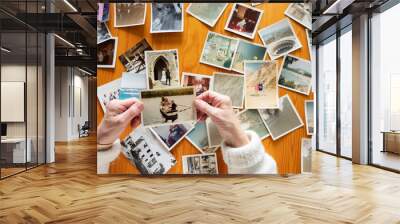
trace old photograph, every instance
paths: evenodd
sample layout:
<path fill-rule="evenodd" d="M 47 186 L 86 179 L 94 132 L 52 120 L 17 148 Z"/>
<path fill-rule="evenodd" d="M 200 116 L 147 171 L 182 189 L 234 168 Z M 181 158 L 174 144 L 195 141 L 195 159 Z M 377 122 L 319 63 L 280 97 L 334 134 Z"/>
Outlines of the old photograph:
<path fill-rule="evenodd" d="M 142 71 L 138 73 L 130 72 L 123 72 L 122 74 L 121 83 L 121 87 L 119 97 L 119 99 L 124 100 L 124 99 L 135 98 L 139 99 L 140 97 L 140 91 L 148 89 L 147 86 L 148 83 L 147 78 L 145 71 Z"/>
<path fill-rule="evenodd" d="M 108 28 L 106 23 L 102 22 L 97 22 L 97 44 L 98 44 L 107 40 L 111 38 L 112 37 L 110 32 Z"/>
<path fill-rule="evenodd" d="M 114 37 L 111 38 L 97 45 L 97 67 L 100 68 L 113 68 L 115 67 L 116 55 L 118 43 L 118 38 Z"/>
<path fill-rule="evenodd" d="M 306 125 L 307 135 L 313 135 L 314 133 L 315 126 L 314 117 L 314 101 L 312 100 L 306 100 L 305 103 L 305 111 Z"/>
<path fill-rule="evenodd" d="M 122 152 L 139 171 L 143 175 L 156 175 L 165 174 L 176 164 L 176 160 L 174 156 L 159 142 L 154 134 L 147 128 L 141 128 L 143 127 L 135 129 L 122 143 L 121 141 L 122 148 Z"/>
<path fill-rule="evenodd" d="M 209 144 L 208 139 L 208 135 L 206 123 L 205 121 L 198 121 L 195 125 L 193 129 L 186 135 L 186 139 L 197 149 L 202 153 L 213 153 L 219 148 L 215 147 L 210 147 Z"/>
<path fill-rule="evenodd" d="M 240 112 L 237 116 L 241 123 L 240 123 L 242 130 L 250 130 L 256 132 L 258 136 L 259 136 L 261 140 L 269 136 L 269 132 L 264 123 L 257 109 L 247 109 L 245 110 Z"/>
<path fill-rule="evenodd" d="M 271 59 L 274 60 L 282 56 L 301 48 L 302 46 L 296 35 L 292 26 L 290 23 L 289 19 L 283 19 L 258 31 L 261 39 L 263 43 L 267 48 L 268 53 Z"/>
<path fill-rule="evenodd" d="M 203 93 L 211 89 L 212 79 L 213 81 L 213 76 L 204 75 L 189 73 L 182 72 L 182 78 L 181 85 L 184 87 L 189 86 L 193 86 L 196 94 L 196 96 L 198 96 Z"/>
<path fill-rule="evenodd" d="M 221 16 L 226 8 L 228 4 L 226 3 L 220 3 L 215 2 L 211 3 L 190 3 L 186 11 L 186 12 L 202 22 L 211 27 L 214 27 L 218 20 Z"/>
<path fill-rule="evenodd" d="M 305 29 L 306 33 L 308 48 L 311 62 L 313 60 L 312 45 L 312 34 L 311 30 Z"/>
<path fill-rule="evenodd" d="M 312 139 L 308 138 L 302 138 L 301 141 L 301 153 L 302 157 L 301 162 L 301 172 L 304 173 L 311 173 L 312 171 Z"/>
<path fill-rule="evenodd" d="M 108 103 L 112 100 L 117 99 L 119 99 L 120 89 L 121 83 L 121 79 L 117 79 L 97 87 L 97 96 L 100 104 L 103 111 L 104 112 L 106 111 L 106 107 Z"/>
<path fill-rule="evenodd" d="M 303 126 L 303 122 L 300 117 L 289 96 L 285 94 L 285 96 L 280 97 L 280 102 L 279 109 L 259 109 L 260 114 L 273 140 L 276 140 L 293 131 Z"/>
<path fill-rule="evenodd" d="M 244 72 L 244 61 L 249 60 L 264 60 L 266 56 L 266 51 L 267 51 L 266 47 L 261 45 L 242 40 L 239 40 L 239 42 L 237 50 L 234 56 L 232 68 L 232 70 L 243 74 Z"/>
<path fill-rule="evenodd" d="M 151 3 L 151 24 L 150 33 L 158 33 L 179 32 L 183 32 L 184 26 L 184 14 L 183 16 L 184 4 L 182 3 Z"/>
<path fill-rule="evenodd" d="M 210 118 L 206 119 L 206 124 L 208 139 L 209 147 L 211 147 L 211 148 L 220 146 L 223 140 L 218 130 L 216 125 L 212 122 Z"/>
<path fill-rule="evenodd" d="M 245 4 L 239 3 L 235 3 L 232 8 L 232 10 L 225 27 L 225 30 L 229 31 L 247 38 L 254 39 L 258 26 L 263 14 L 263 11 Z"/>
<path fill-rule="evenodd" d="M 243 75 L 239 75 L 223 73 L 214 73 L 213 82 L 213 86 L 212 84 L 213 91 L 217 92 L 221 94 L 229 96 L 231 99 L 233 108 L 243 108 L 244 100 L 244 77 Z"/>
<path fill-rule="evenodd" d="M 245 61 L 245 102 L 245 108 L 250 109 L 267 109 L 278 108 L 279 100 L 277 80 L 278 72 L 278 65 L 276 61 Z"/>
<path fill-rule="evenodd" d="M 312 30 L 312 4 L 310 3 L 291 3 L 285 12 L 285 15 L 299 23 L 305 27 L 310 30 Z"/>
<path fill-rule="evenodd" d="M 98 7 L 97 14 L 97 21 L 100 22 L 107 22 L 109 19 L 109 13 L 110 3 L 97 3 Z"/>
<path fill-rule="evenodd" d="M 157 126 L 162 125 L 181 124 L 189 122 L 195 123 L 197 116 L 193 103 L 195 99 L 195 95 L 193 87 L 182 87 L 180 88 L 152 90 L 141 91 L 141 100 L 144 105 L 144 109 L 141 116 L 142 120 L 142 124 L 145 126 Z"/>
<path fill-rule="evenodd" d="M 126 27 L 131 26 L 142 25 L 145 23 L 146 11 L 146 3 L 115 3 L 114 12 L 114 27 Z"/>
<path fill-rule="evenodd" d="M 239 40 L 213 32 L 208 32 L 201 55 L 200 62 L 201 63 L 221 68 L 229 70 L 231 69 L 234 55 L 236 51 Z"/>
<path fill-rule="evenodd" d="M 183 168 L 183 174 L 200 174 L 213 175 L 218 174 L 218 172 L 217 157 L 215 153 L 211 154 L 204 154 L 188 155 L 182 156 Z"/>
<path fill-rule="evenodd" d="M 145 51 L 151 51 L 153 50 L 149 43 L 148 43 L 146 39 L 142 39 L 142 40 L 129 49 L 124 53 L 119 56 L 119 58 L 120 62 L 124 65 L 125 69 L 129 72 L 134 71 L 132 72 L 138 73 L 142 71 L 145 71 L 146 67 L 145 56 Z"/>
<path fill-rule="evenodd" d="M 176 87 L 180 87 L 179 80 L 179 72 L 178 51 L 175 49 L 171 50 L 147 51 L 145 51 L 146 72 L 148 76 L 149 80 L 149 85 L 148 85 L 150 89 L 158 89 Z"/>
<path fill-rule="evenodd" d="M 280 73 L 278 83 L 280 87 L 288 89 L 305 95 L 309 95 L 312 83 L 311 70 L 311 62 L 291 55 L 287 55 L 284 59 Z"/>
<path fill-rule="evenodd" d="M 170 151 L 192 130 L 194 126 L 192 123 L 184 123 L 186 124 L 181 124 L 165 125 L 152 127 L 151 129 L 156 136 L 166 148 Z"/>

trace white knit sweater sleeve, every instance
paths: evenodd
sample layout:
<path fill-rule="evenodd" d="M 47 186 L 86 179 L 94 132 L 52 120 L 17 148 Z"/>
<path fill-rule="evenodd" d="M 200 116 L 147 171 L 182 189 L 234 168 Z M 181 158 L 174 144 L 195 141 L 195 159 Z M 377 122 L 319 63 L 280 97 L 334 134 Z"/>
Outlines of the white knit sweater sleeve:
<path fill-rule="evenodd" d="M 260 139 L 256 133 L 252 131 L 246 131 L 246 133 L 250 139 L 250 143 L 238 148 L 234 148 L 227 146 L 224 141 L 221 146 L 224 161 L 227 165 L 229 174 L 277 174 L 277 168 L 275 160 L 267 153 L 265 152 L 264 147 Z"/>
<path fill-rule="evenodd" d="M 109 164 L 118 157 L 121 151 L 121 148 L 120 141 L 118 138 L 113 144 L 111 148 L 107 150 L 101 151 L 97 151 L 97 174 L 108 174 L 109 172 Z"/>

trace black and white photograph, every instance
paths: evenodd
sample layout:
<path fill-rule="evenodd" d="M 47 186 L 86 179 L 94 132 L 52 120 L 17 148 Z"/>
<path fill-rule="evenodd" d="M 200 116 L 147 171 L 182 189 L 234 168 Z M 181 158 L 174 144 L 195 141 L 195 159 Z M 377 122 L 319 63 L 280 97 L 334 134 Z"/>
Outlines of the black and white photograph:
<path fill-rule="evenodd" d="M 186 123 L 184 124 L 179 124 L 165 125 L 152 127 L 151 129 L 156 136 L 166 148 L 170 151 L 192 130 L 194 126 L 192 123 Z"/>
<path fill-rule="evenodd" d="M 213 154 L 204 154 L 188 155 L 182 156 L 183 168 L 183 174 L 198 174 L 213 175 L 218 174 L 218 170 L 217 157 L 215 153 L 211 153 Z"/>
<path fill-rule="evenodd" d="M 302 154 L 301 163 L 301 172 L 304 173 L 311 173 L 312 171 L 312 139 L 308 138 L 302 138 L 301 141 L 301 156 Z"/>
<path fill-rule="evenodd" d="M 312 100 L 305 100 L 305 111 L 306 125 L 307 135 L 313 135 L 314 133 L 315 126 L 314 117 L 314 101 Z"/>
<path fill-rule="evenodd" d="M 235 3 L 232 8 L 230 15 L 228 18 L 225 28 L 225 30 L 229 31 L 247 38 L 254 39 L 258 26 L 263 14 L 263 10 L 258 9 L 242 3 Z"/>
<path fill-rule="evenodd" d="M 226 8 L 228 4 L 229 3 L 220 3 L 215 2 L 211 3 L 190 3 L 186 11 L 189 14 L 207 25 L 211 27 L 214 27 Z"/>
<path fill-rule="evenodd" d="M 107 40 L 111 38 L 112 37 L 110 32 L 106 23 L 102 22 L 97 22 L 97 44 L 98 44 Z"/>
<path fill-rule="evenodd" d="M 119 57 L 120 62 L 124 65 L 125 69 L 129 72 L 134 71 L 132 72 L 138 73 L 146 70 L 145 51 L 151 51 L 153 50 L 149 43 L 148 43 L 146 39 L 143 39 L 139 42 L 122 54 Z"/>
<path fill-rule="evenodd" d="M 278 72 L 278 66 L 277 61 L 245 61 L 245 108 L 250 109 L 269 109 L 278 108 L 279 100 L 277 80 Z"/>
<path fill-rule="evenodd" d="M 137 128 L 127 137 L 121 142 L 122 148 L 122 152 L 139 171 L 143 175 L 156 175 L 165 174 L 176 164 L 176 160 L 174 156 L 159 142 L 154 134 L 147 128 Z"/>
<path fill-rule="evenodd" d="M 122 73 L 121 84 L 119 99 L 122 100 L 132 98 L 140 99 L 140 91 L 149 89 L 147 88 L 148 80 L 147 82 L 147 77 L 144 71 L 138 73 L 130 72 L 124 72 Z"/>
<path fill-rule="evenodd" d="M 305 27 L 310 30 L 312 30 L 312 4 L 310 3 L 291 3 L 285 12 L 285 15 L 294 20 Z"/>
<path fill-rule="evenodd" d="M 179 88 L 163 89 L 141 91 L 141 100 L 144 105 L 144 109 L 141 116 L 142 120 L 142 125 L 147 126 L 157 126 L 161 125 L 182 124 L 190 122 L 194 124 L 196 122 L 197 118 L 196 110 L 193 105 L 195 98 L 195 93 L 193 87 L 183 87 Z"/>
<path fill-rule="evenodd" d="M 213 82 L 213 86 L 212 84 L 213 91 L 217 92 L 221 94 L 229 96 L 231 99 L 233 108 L 243 108 L 244 100 L 244 76 L 242 75 L 231 74 L 225 73 L 214 73 Z"/>
<path fill-rule="evenodd" d="M 213 76 L 204 75 L 191 73 L 187 73 L 183 72 L 182 75 L 181 85 L 184 87 L 189 86 L 193 86 L 195 90 L 196 96 L 198 96 L 203 93 L 211 89 L 212 81 L 213 80 Z"/>
<path fill-rule="evenodd" d="M 115 16 L 114 23 L 114 27 L 118 28 L 121 27 L 126 27 L 133 26 L 142 25 L 145 23 L 146 11 L 146 3 L 115 3 L 114 6 L 114 18 Z"/>
<path fill-rule="evenodd" d="M 239 42 L 238 47 L 233 60 L 232 70 L 243 74 L 244 72 L 244 61 L 249 60 L 264 60 L 266 56 L 267 51 L 266 47 L 261 45 L 242 40 L 239 40 Z"/>
<path fill-rule="evenodd" d="M 111 38 L 98 44 L 97 45 L 97 67 L 100 68 L 115 68 L 116 55 L 118 43 L 118 38 L 114 37 Z"/>
<path fill-rule="evenodd" d="M 100 22 L 107 22 L 109 19 L 109 13 L 110 3 L 97 3 L 98 7 L 97 14 L 97 21 Z"/>
<path fill-rule="evenodd" d="M 112 100 L 117 99 L 119 99 L 121 82 L 121 79 L 117 79 L 97 87 L 97 96 L 102 109 L 105 113 L 107 104 Z"/>
<path fill-rule="evenodd" d="M 298 38 L 295 33 L 290 21 L 286 18 L 279 21 L 258 31 L 261 39 L 263 43 L 267 48 L 268 53 L 271 59 L 274 60 L 289 53 L 301 48 L 302 46 Z"/>
<path fill-rule="evenodd" d="M 209 31 L 206 38 L 200 59 L 200 63 L 209 65 L 228 70 L 231 70 L 233 61 L 233 58 L 237 48 L 239 40 L 233 38 Z"/>
<path fill-rule="evenodd" d="M 271 136 L 274 141 L 299 128 L 305 125 L 304 124 L 300 117 L 289 96 L 285 94 L 285 96 L 280 97 L 280 104 L 279 109 L 259 109 L 260 114 Z"/>
<path fill-rule="evenodd" d="M 184 14 L 183 16 L 184 4 L 182 3 L 151 3 L 151 24 L 150 33 L 160 33 L 179 32 L 183 32 L 184 28 Z"/>
<path fill-rule="evenodd" d="M 257 109 L 247 109 L 242 111 L 237 114 L 242 130 L 250 130 L 255 132 L 260 138 L 262 140 L 269 136 L 269 132 L 264 123 Z"/>
<path fill-rule="evenodd" d="M 207 133 L 208 137 L 209 147 L 213 148 L 214 147 L 219 147 L 223 141 L 223 139 L 221 135 L 220 135 L 216 125 L 212 122 L 210 118 L 208 118 L 204 121 L 206 122 Z"/>
<path fill-rule="evenodd" d="M 179 69 L 178 54 L 178 50 L 174 49 L 170 50 L 148 51 L 145 51 L 146 72 L 148 76 L 149 81 L 149 85 L 148 85 L 150 89 L 158 89 L 176 87 L 180 87 L 179 78 Z"/>
<path fill-rule="evenodd" d="M 280 74 L 278 81 L 279 87 L 285 88 L 292 91 L 300 93 L 305 95 L 309 95 L 312 83 L 312 69 L 311 62 L 291 55 L 287 55 L 284 59 L 281 69 Z"/>

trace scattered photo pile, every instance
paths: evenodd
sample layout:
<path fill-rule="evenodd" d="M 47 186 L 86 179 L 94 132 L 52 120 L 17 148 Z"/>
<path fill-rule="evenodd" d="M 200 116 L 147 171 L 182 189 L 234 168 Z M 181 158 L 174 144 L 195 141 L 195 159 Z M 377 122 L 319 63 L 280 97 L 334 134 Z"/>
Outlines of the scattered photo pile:
<path fill-rule="evenodd" d="M 182 161 L 182 174 L 218 175 L 218 162 L 223 160 L 216 153 L 223 141 L 216 125 L 208 117 L 205 121 L 197 119 L 197 112 L 193 104 L 197 96 L 210 90 L 230 97 L 236 114 L 241 123 L 241 129 L 254 131 L 262 140 L 270 137 L 275 141 L 304 126 L 303 122 L 293 102 L 297 104 L 299 99 L 291 94 L 302 97 L 310 95 L 312 82 L 311 61 L 295 56 L 303 46 L 297 36 L 296 32 L 305 32 L 311 59 L 311 26 L 312 20 L 311 3 L 290 3 L 279 19 L 269 24 L 261 23 L 268 15 L 259 7 L 261 3 L 234 3 L 228 7 L 229 3 L 140 3 L 98 3 L 97 26 L 97 60 L 99 69 L 115 69 L 119 78 L 113 80 L 114 75 L 109 77 L 111 81 L 97 87 L 97 97 L 104 113 L 109 102 L 118 99 L 122 100 L 134 98 L 141 100 L 144 104 L 144 110 L 141 115 L 141 125 L 122 141 L 123 154 L 142 175 L 165 174 L 177 164 L 177 159 Z M 170 38 L 183 42 L 184 30 L 194 29 L 183 24 L 188 24 L 195 23 L 209 31 L 207 33 L 199 32 L 197 38 L 204 42 L 195 55 L 182 55 L 180 45 L 171 47 L 156 42 Z M 311 172 L 311 139 L 302 138 L 301 142 L 302 158 L 302 172 Z M 306 134 L 314 135 L 314 100 L 304 100 Z M 120 44 L 125 49 L 118 49 L 118 38 L 115 32 L 135 34 L 142 37 L 133 43 L 125 40 Z M 198 154 L 187 155 L 183 152 L 176 152 L 184 138 L 198 150 Z M 186 65 L 186 57 L 193 57 L 199 59 L 197 64 Z M 287 89 L 290 95 L 279 96 L 279 89 Z M 142 35 L 143 31 L 147 32 L 146 39 Z M 183 67 L 185 71 L 180 71 L 180 62 Z M 146 22 L 146 15 L 151 19 Z M 110 19 L 110 8 L 113 13 Z M 119 54 L 117 63 L 117 50 Z"/>

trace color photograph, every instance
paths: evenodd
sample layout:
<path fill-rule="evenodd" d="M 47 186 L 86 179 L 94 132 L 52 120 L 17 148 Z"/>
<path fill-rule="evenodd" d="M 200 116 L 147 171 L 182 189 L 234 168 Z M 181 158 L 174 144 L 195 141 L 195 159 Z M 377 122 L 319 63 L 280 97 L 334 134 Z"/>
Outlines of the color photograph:
<path fill-rule="evenodd" d="M 125 99 L 134 98 L 139 99 L 140 97 L 140 91 L 148 89 L 147 86 L 148 83 L 146 74 L 143 70 L 139 73 L 129 72 L 123 72 L 122 74 L 121 83 L 121 87 L 119 97 L 119 99 L 123 100 Z"/>
<path fill-rule="evenodd" d="M 97 67 L 100 68 L 113 68 L 115 67 L 116 55 L 118 43 L 118 38 L 114 37 L 111 38 L 101 43 L 97 44 Z"/>
<path fill-rule="evenodd" d="M 203 93 L 211 89 L 212 79 L 213 81 L 213 76 L 204 75 L 189 73 L 182 72 L 182 79 L 181 84 L 183 87 L 192 86 L 193 86 L 194 90 L 195 90 L 196 96 L 198 96 Z"/>
<path fill-rule="evenodd" d="M 145 70 L 146 68 L 145 55 L 145 51 L 151 51 L 153 50 L 149 43 L 148 43 L 146 39 L 142 39 L 142 40 L 129 49 L 124 53 L 119 56 L 120 61 L 128 72 L 132 71 L 136 73 L 138 73 Z"/>
<path fill-rule="evenodd" d="M 232 8 L 232 10 L 225 27 L 225 30 L 229 31 L 247 38 L 254 39 L 257 29 L 259 23 L 263 15 L 263 11 L 245 4 L 239 3 L 235 3 Z"/>
<path fill-rule="evenodd" d="M 139 171 L 141 175 L 153 175 L 166 174 L 170 168 L 176 165 L 176 160 L 174 156 L 158 141 L 153 133 L 147 128 L 137 128 L 120 144 L 123 146 L 121 150 L 126 157 Z"/>
<path fill-rule="evenodd" d="M 110 4 L 108 3 L 97 3 L 98 7 L 97 14 L 97 21 L 100 22 L 107 22 L 109 19 L 109 12 Z"/>
<path fill-rule="evenodd" d="M 148 85 L 150 89 L 158 89 L 176 87 L 180 87 L 179 80 L 179 72 L 178 51 L 175 49 L 171 50 L 147 51 L 145 51 L 146 74 L 147 73 L 149 80 L 149 85 Z"/>
<path fill-rule="evenodd" d="M 167 125 L 152 127 L 151 130 L 166 148 L 170 151 L 192 130 L 194 126 L 194 125 L 190 123 L 185 123 L 187 124 L 179 124 Z"/>
<path fill-rule="evenodd" d="M 277 80 L 278 70 L 278 65 L 276 61 L 245 61 L 245 102 L 245 108 L 250 109 L 267 109 L 278 108 L 279 100 Z"/>
<path fill-rule="evenodd" d="M 146 3 L 115 3 L 114 6 L 114 18 L 115 16 L 114 23 L 114 27 L 118 28 L 119 27 L 126 27 L 133 26 L 142 25 L 145 23 L 146 11 Z"/>
<path fill-rule="evenodd" d="M 193 3 L 189 4 L 188 9 L 185 11 L 200 21 L 211 27 L 214 27 L 221 15 L 222 15 L 228 4 L 226 3 L 220 3 L 215 2 L 211 3 Z"/>
<path fill-rule="evenodd" d="M 244 72 L 244 61 L 249 60 L 263 60 L 265 59 L 267 50 L 266 47 L 261 45 L 242 40 L 239 40 L 239 42 L 238 47 L 233 60 L 232 70 L 243 74 Z"/>
<path fill-rule="evenodd" d="M 289 19 L 283 19 L 275 23 L 260 30 L 259 29 L 259 34 L 261 39 L 263 43 L 267 48 L 268 53 L 271 59 L 274 60 L 289 53 L 301 48 L 302 46 L 296 35 L 292 26 L 290 23 Z"/>
<path fill-rule="evenodd" d="M 210 118 L 209 118 L 205 120 L 206 124 L 208 137 L 209 147 L 216 147 L 220 146 L 223 140 L 218 130 L 216 125 L 212 122 Z"/>
<path fill-rule="evenodd" d="M 201 56 L 200 63 L 201 63 L 229 70 L 231 69 L 234 55 L 236 51 L 238 44 L 238 40 L 233 38 L 209 31 L 206 38 Z"/>
<path fill-rule="evenodd" d="M 144 109 L 141 116 L 142 120 L 142 125 L 147 126 L 169 125 L 174 124 L 182 124 L 190 122 L 192 123 L 196 122 L 197 115 L 193 103 L 195 99 L 195 95 L 193 87 L 180 87 L 182 88 L 167 89 L 151 90 L 141 91 L 141 100 L 144 105 Z"/>
<path fill-rule="evenodd" d="M 305 125 L 303 123 L 296 109 L 291 101 L 289 95 L 284 96 L 280 97 L 280 105 L 279 109 L 259 109 L 260 114 L 271 136 L 274 141 L 299 128 Z"/>
<path fill-rule="evenodd" d="M 151 24 L 150 33 L 158 33 L 179 32 L 183 32 L 184 26 L 184 18 L 183 11 L 184 7 L 183 3 L 151 3 Z"/>
<path fill-rule="evenodd" d="M 247 109 L 237 114 L 239 115 L 237 115 L 241 123 L 240 123 L 242 130 L 250 130 L 256 132 L 256 133 L 260 138 L 262 140 L 267 137 L 269 136 L 269 132 L 264 123 L 257 109 Z"/>
<path fill-rule="evenodd" d="M 310 30 L 312 30 L 312 4 L 310 3 L 291 3 L 285 12 L 285 15 L 299 23 L 305 27 Z"/>
<path fill-rule="evenodd" d="M 207 129 L 205 121 L 198 121 L 195 125 L 193 129 L 186 135 L 186 139 L 202 153 L 203 153 L 203 149 L 207 148 L 209 147 L 208 138 Z"/>
<path fill-rule="evenodd" d="M 117 79 L 97 87 L 97 96 L 100 104 L 103 111 L 104 112 L 106 111 L 106 107 L 108 103 L 112 100 L 117 99 L 119 99 L 120 89 L 121 83 L 121 79 Z"/>
<path fill-rule="evenodd" d="M 183 164 L 183 174 L 200 174 L 211 175 L 218 174 L 218 171 L 217 158 L 216 154 L 197 154 L 195 155 L 188 155 L 182 156 Z"/>
<path fill-rule="evenodd" d="M 312 140 L 309 138 L 302 138 L 301 141 L 301 153 L 302 157 L 301 164 L 301 172 L 304 173 L 311 173 L 312 171 Z"/>
<path fill-rule="evenodd" d="M 243 75 L 239 75 L 223 73 L 214 73 L 213 82 L 213 86 L 212 84 L 213 91 L 214 91 L 221 94 L 229 96 L 231 99 L 233 108 L 243 108 L 244 100 L 244 77 Z"/>
<path fill-rule="evenodd" d="M 305 109 L 306 125 L 307 135 L 313 135 L 314 133 L 315 122 L 314 121 L 314 101 L 312 100 L 306 100 L 305 103 Z"/>
<path fill-rule="evenodd" d="M 309 95 L 312 83 L 311 70 L 311 62 L 291 55 L 287 55 L 284 59 L 281 70 L 278 83 L 280 87 L 288 89 L 305 95 Z"/>
<path fill-rule="evenodd" d="M 108 28 L 106 23 L 102 22 L 97 22 L 97 44 L 98 44 L 107 40 L 111 38 L 112 37 L 110 32 Z"/>

